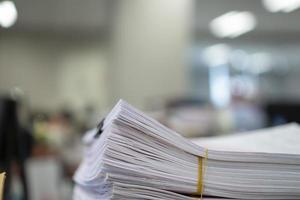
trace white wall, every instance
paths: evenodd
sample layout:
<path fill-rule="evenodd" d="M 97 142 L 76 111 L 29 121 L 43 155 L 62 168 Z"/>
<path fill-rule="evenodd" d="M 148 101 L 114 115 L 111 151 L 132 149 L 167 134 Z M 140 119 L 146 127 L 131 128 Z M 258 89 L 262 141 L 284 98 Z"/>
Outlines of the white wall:
<path fill-rule="evenodd" d="M 189 42 L 192 5 L 192 1 L 188 0 L 153 0 L 149 1 L 131 0 L 126 0 L 122 1 L 118 1 L 112 36 L 112 68 L 110 71 L 112 97 L 110 102 L 115 102 L 118 98 L 123 98 L 135 105 L 143 108 L 148 101 L 157 98 L 166 98 L 181 95 L 185 92 L 186 82 L 185 84 L 187 64 L 186 59 Z"/>
<path fill-rule="evenodd" d="M 2 34 L 0 38 L 0 93 L 16 86 L 24 90 L 32 107 L 36 108 L 55 109 L 65 106 L 81 110 L 88 104 L 94 104 L 99 109 L 110 107 L 115 104 L 118 99 L 122 98 L 139 107 L 144 107 L 149 101 L 162 98 L 166 98 L 183 95 L 186 89 L 187 51 L 189 44 L 192 4 L 192 0 L 153 0 L 149 1 L 131 0 L 118 1 L 115 12 L 110 40 L 105 45 L 96 38 L 83 38 L 72 39 L 62 36 L 45 36 L 22 34 Z"/>
<path fill-rule="evenodd" d="M 74 48 L 69 49 L 61 59 L 58 67 L 59 91 L 63 102 L 69 102 L 69 106 L 76 109 L 80 108 L 84 108 L 87 104 L 95 106 L 98 110 L 106 108 L 107 104 L 108 93 L 107 88 L 107 81 L 106 77 L 107 71 L 106 50 L 100 46 L 96 46 L 89 44 L 86 46 L 79 46 Z"/>
<path fill-rule="evenodd" d="M 15 87 L 21 88 L 25 93 L 31 106 L 36 109 L 46 109 L 51 110 L 66 106 L 79 110 L 84 108 L 88 104 L 94 104 L 99 110 L 107 106 L 107 96 L 105 76 L 106 64 L 106 51 L 104 46 L 100 41 L 86 42 L 81 42 L 70 40 L 63 38 L 30 36 L 26 35 L 3 35 L 0 39 L 0 93 L 6 92 Z"/>
<path fill-rule="evenodd" d="M 1 93 L 9 91 L 12 87 L 20 87 L 30 99 L 30 103 L 34 106 L 41 107 L 52 108 L 57 105 L 58 98 L 57 91 L 58 93 L 57 74 L 57 54 L 55 45 L 43 40 L 14 36 L 9 36 L 3 35 L 0 39 L 0 91 Z"/>

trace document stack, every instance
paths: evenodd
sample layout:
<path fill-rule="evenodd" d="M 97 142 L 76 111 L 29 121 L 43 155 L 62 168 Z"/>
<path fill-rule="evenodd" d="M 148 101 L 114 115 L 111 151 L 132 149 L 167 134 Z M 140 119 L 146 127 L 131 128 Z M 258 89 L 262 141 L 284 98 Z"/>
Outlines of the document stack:
<path fill-rule="evenodd" d="M 275 128 L 225 137 L 190 141 L 151 118 L 121 99 L 101 124 L 92 134 L 93 136 L 86 140 L 87 146 L 84 158 L 74 177 L 75 184 L 73 200 L 92 200 L 127 199 L 140 200 L 144 199 L 151 200 L 184 200 L 229 198 L 230 199 L 300 199 L 300 127 L 296 124 L 291 124 Z"/>

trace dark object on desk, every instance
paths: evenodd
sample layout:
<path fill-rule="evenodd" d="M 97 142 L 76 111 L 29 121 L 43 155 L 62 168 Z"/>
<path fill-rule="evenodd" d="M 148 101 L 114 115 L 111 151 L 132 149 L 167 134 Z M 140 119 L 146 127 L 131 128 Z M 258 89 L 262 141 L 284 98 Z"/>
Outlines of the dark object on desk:
<path fill-rule="evenodd" d="M 97 138 L 101 135 L 103 131 L 103 127 L 105 119 L 104 117 L 100 122 L 97 127 L 98 130 L 95 136 L 95 138 Z"/>
<path fill-rule="evenodd" d="M 207 105 L 207 101 L 201 100 L 203 99 L 193 98 L 186 98 L 182 99 L 177 99 L 168 101 L 166 105 L 167 109 L 172 109 L 181 107 L 192 106 L 196 106 L 200 107 L 206 105 Z"/>
<path fill-rule="evenodd" d="M 299 116 L 300 110 L 300 104 L 296 103 L 273 103 L 265 105 L 265 109 L 267 114 L 268 120 L 268 125 L 272 126 L 277 125 L 279 125 L 291 122 L 295 122 L 300 123 L 300 114 Z"/>
<path fill-rule="evenodd" d="M 28 157 L 30 149 L 30 135 L 24 129 L 20 128 L 18 121 L 17 114 L 17 102 L 8 98 L 0 98 L 0 170 L 6 172 L 6 178 L 4 192 L 4 200 L 12 199 L 11 194 L 10 188 L 11 184 L 11 173 L 12 163 L 15 162 L 18 166 L 20 172 L 20 176 L 23 188 L 24 195 L 23 200 L 29 200 L 28 191 L 26 179 L 25 168 L 25 161 L 26 157 Z"/>

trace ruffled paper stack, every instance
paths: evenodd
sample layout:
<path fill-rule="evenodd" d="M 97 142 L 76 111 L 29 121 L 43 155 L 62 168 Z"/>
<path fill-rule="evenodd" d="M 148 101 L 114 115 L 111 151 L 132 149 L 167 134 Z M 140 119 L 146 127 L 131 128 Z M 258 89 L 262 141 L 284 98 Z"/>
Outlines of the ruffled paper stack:
<path fill-rule="evenodd" d="M 297 124 L 293 124 L 244 134 L 238 134 L 233 136 L 203 140 L 193 142 L 184 138 L 180 135 L 161 124 L 122 100 L 121 99 L 104 120 L 102 126 L 96 131 L 92 140 L 87 148 L 84 158 L 74 177 L 76 185 L 74 189 L 74 200 L 139 199 L 158 200 L 192 200 L 219 197 L 237 199 L 300 199 L 300 129 Z M 97 136 L 100 131 L 101 135 Z"/>

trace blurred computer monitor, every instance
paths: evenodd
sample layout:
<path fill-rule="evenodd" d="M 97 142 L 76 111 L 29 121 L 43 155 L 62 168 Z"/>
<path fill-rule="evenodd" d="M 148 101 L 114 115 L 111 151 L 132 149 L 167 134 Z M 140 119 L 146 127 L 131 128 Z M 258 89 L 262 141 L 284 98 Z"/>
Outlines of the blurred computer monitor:
<path fill-rule="evenodd" d="M 299 116 L 300 110 L 300 103 L 282 103 L 278 102 L 280 103 L 275 103 L 267 104 L 266 107 L 265 107 L 268 119 L 268 124 L 271 126 L 283 124 L 287 123 L 294 122 L 300 123 L 300 114 Z"/>

